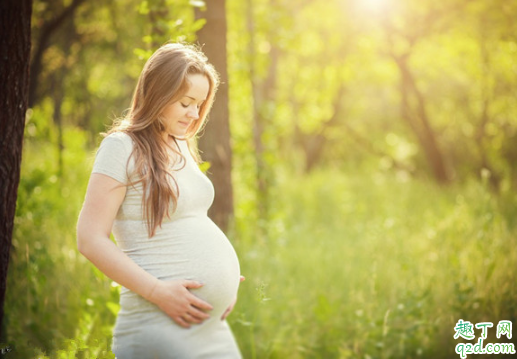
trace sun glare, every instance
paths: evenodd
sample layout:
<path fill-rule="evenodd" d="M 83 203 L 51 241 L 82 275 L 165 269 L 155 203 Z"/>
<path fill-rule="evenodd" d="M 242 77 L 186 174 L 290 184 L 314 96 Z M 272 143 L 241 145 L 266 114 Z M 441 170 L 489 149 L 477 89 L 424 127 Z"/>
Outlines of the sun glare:
<path fill-rule="evenodd" d="M 386 10 L 389 2 L 389 0 L 359 0 L 360 4 L 366 9 L 370 11 L 376 12 L 380 12 L 381 11 Z"/>

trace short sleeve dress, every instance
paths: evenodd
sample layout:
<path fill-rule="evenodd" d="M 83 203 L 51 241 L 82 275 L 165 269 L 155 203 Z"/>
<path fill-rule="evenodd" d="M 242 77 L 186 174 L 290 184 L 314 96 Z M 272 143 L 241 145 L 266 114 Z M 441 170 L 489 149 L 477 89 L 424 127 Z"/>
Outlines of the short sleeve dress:
<path fill-rule="evenodd" d="M 214 191 L 212 183 L 201 171 L 189 151 L 185 140 L 178 140 L 177 143 L 186 162 L 173 165 L 173 174 L 179 189 L 177 209 L 169 218 L 165 218 L 153 237 L 149 238 L 141 206 L 142 194 L 142 184 L 127 187 L 126 195 L 116 216 L 112 230 L 118 246 L 135 262 L 145 270 L 161 280 L 184 279 L 205 283 L 203 287 L 191 290 L 195 295 L 211 304 L 214 308 L 210 313 L 211 319 L 184 329 L 154 304 L 126 288 L 121 286 L 120 307 L 113 333 L 112 350 L 117 359 L 220 358 L 242 358 L 229 325 L 220 318 L 236 297 L 240 280 L 240 268 L 236 252 L 226 236 L 206 214 L 213 201 Z M 133 142 L 128 133 L 116 132 L 104 138 L 97 152 L 92 172 L 107 175 L 125 184 L 134 179 L 134 161 L 132 156 Z"/>

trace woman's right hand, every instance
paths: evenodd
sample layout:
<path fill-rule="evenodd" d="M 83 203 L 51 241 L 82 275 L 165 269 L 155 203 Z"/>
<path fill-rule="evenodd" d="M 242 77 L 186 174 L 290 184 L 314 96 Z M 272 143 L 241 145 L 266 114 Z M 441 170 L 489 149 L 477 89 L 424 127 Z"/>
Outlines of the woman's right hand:
<path fill-rule="evenodd" d="M 209 314 L 205 312 L 214 309 L 211 305 L 197 297 L 188 290 L 188 288 L 200 288 L 204 284 L 190 280 L 167 280 L 169 281 L 158 280 L 150 295 L 146 299 L 155 304 L 175 321 L 176 323 L 185 328 L 189 328 L 191 324 L 198 324 L 209 318 Z"/>

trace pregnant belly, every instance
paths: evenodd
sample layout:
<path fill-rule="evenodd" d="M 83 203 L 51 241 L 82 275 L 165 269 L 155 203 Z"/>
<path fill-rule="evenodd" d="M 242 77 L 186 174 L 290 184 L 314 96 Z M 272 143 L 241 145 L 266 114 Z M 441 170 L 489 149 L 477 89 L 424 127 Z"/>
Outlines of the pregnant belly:
<path fill-rule="evenodd" d="M 115 233 L 119 246 L 140 266 L 161 280 L 185 279 L 198 281 L 204 284 L 201 288 L 191 289 L 192 293 L 212 305 L 214 309 L 210 313 L 212 317 L 220 317 L 236 297 L 240 280 L 240 271 L 238 259 L 235 250 L 223 232 L 206 216 L 200 217 L 190 217 L 165 223 L 152 239 L 144 238 L 139 239 L 126 233 Z M 136 294 L 123 289 L 121 295 L 121 307 L 123 307 L 123 296 L 132 296 Z M 131 242 L 118 240 L 122 238 L 130 238 Z M 127 224 L 119 227 L 127 228 Z"/>
<path fill-rule="evenodd" d="M 197 281 L 204 284 L 201 288 L 190 289 L 192 293 L 211 304 L 214 308 L 211 315 L 221 316 L 227 308 L 233 301 L 237 295 L 238 288 L 240 280 L 240 270 L 237 256 L 233 247 L 222 231 L 211 221 L 201 228 L 199 226 L 196 232 L 200 237 L 197 238 L 198 245 L 194 246 L 193 251 L 194 255 L 190 256 L 187 267 L 189 272 L 185 274 L 185 278 Z"/>

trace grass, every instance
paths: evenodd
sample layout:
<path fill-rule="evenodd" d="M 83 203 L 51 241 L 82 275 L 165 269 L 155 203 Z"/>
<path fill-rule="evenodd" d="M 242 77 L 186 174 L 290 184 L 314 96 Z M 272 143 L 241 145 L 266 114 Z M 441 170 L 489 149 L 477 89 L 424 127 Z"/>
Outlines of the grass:
<path fill-rule="evenodd" d="M 500 320 L 517 321 L 517 292 L 515 270 L 517 259 L 515 209 L 516 195 L 510 192 L 495 198 L 482 183 L 472 182 L 459 187 L 442 188 L 423 180 L 411 180 L 392 173 L 355 169 L 317 171 L 307 176 L 285 176 L 276 186 L 266 236 L 259 237 L 256 222 L 240 215 L 230 237 L 240 257 L 242 274 L 248 278 L 241 285 L 238 304 L 229 320 L 245 358 L 455 358 L 454 327 L 459 318 L 475 323 L 485 321 L 495 322 L 486 342 L 495 342 L 495 325 Z M 7 358 L 113 358 L 108 348 L 118 306 L 118 289 L 75 250 L 75 224 L 89 173 L 85 140 L 79 132 L 68 133 L 69 142 L 63 180 L 56 177 L 52 149 L 37 143 L 26 144 L 5 306 L 7 343 L 16 350 L 3 355 Z M 250 204 L 249 196 L 238 196 L 247 189 L 246 183 L 236 183 L 236 198 L 248 198 L 246 203 L 237 203 L 237 211 Z"/>
<path fill-rule="evenodd" d="M 463 188 L 442 188 L 420 181 L 400 181 L 391 174 L 370 175 L 358 172 L 322 171 L 294 181 L 285 181 L 276 197 L 285 214 L 280 231 L 266 243 L 237 243 L 243 273 L 249 278 L 242 284 L 237 317 L 232 324 L 247 358 L 447 358 L 455 356 L 454 327 L 459 318 L 473 322 L 511 320 L 515 323 L 517 311 L 514 267 L 517 263 L 515 228 L 501 212 L 500 203 L 480 183 L 472 183 Z M 503 200 L 517 203 L 515 196 Z"/>

